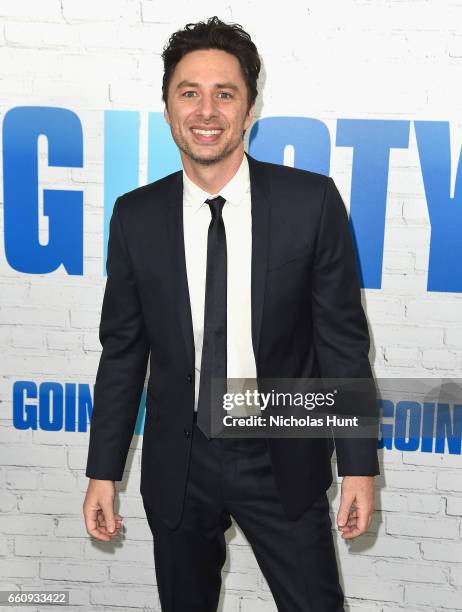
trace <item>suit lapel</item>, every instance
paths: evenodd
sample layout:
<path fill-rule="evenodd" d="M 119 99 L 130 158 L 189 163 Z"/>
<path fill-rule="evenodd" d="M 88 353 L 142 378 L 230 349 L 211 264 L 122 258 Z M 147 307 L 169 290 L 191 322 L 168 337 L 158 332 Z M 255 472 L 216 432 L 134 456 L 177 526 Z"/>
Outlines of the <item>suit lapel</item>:
<path fill-rule="evenodd" d="M 174 299 L 178 312 L 180 327 L 187 355 L 192 371 L 195 366 L 195 357 L 194 340 L 189 292 L 187 280 L 187 273 L 184 242 L 183 219 L 183 179 L 181 170 L 175 178 L 169 191 L 167 211 L 167 235 L 171 254 L 170 261 L 171 277 L 174 288 Z"/>
<path fill-rule="evenodd" d="M 256 364 L 258 365 L 258 351 L 260 340 L 268 259 L 270 207 L 269 190 L 265 181 L 260 163 L 246 153 L 249 165 L 251 192 L 252 240 L 251 286 L 252 320 L 252 342 Z M 187 280 L 187 274 L 184 244 L 183 217 L 183 185 L 181 170 L 173 179 L 168 193 L 167 212 L 167 234 L 171 252 L 170 267 L 181 332 L 191 368 L 195 366 L 195 351 L 190 299 Z"/>
<path fill-rule="evenodd" d="M 270 211 L 269 190 L 265 181 L 260 163 L 246 153 L 249 165 L 251 192 L 252 238 L 251 291 L 252 313 L 252 340 L 255 359 L 258 369 L 258 352 L 260 340 L 265 291 L 269 246 L 269 233 Z"/>

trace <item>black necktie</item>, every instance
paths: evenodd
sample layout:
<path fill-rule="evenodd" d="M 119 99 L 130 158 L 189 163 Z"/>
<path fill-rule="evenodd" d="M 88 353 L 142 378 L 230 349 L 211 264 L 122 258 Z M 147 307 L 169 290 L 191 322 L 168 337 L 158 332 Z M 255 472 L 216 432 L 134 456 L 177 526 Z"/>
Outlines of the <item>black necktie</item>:
<path fill-rule="evenodd" d="M 227 260 L 226 235 L 222 215 L 222 211 L 225 200 L 221 195 L 206 201 L 210 208 L 212 217 L 208 231 L 206 277 L 205 301 L 204 306 L 204 327 L 199 389 L 197 424 L 209 439 L 211 432 L 212 406 L 215 417 L 222 413 L 222 393 L 226 391 L 227 361 Z M 213 377 L 221 380 L 212 382 Z"/>

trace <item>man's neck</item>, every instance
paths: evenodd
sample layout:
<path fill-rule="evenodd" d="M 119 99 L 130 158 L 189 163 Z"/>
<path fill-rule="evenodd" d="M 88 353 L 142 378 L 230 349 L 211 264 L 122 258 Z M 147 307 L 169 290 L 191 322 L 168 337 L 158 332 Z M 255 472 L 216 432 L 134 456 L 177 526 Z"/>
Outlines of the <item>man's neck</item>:
<path fill-rule="evenodd" d="M 188 177 L 198 186 L 209 194 L 217 194 L 232 178 L 236 173 L 240 166 L 244 155 L 244 147 L 242 145 L 221 161 L 209 166 L 196 163 L 189 158 L 182 154 L 182 160 L 184 169 Z"/>

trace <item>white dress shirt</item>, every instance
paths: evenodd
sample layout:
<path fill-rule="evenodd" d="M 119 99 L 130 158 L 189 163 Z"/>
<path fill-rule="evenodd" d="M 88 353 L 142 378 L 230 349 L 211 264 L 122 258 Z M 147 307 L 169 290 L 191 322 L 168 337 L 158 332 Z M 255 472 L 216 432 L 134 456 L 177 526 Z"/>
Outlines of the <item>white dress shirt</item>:
<path fill-rule="evenodd" d="M 252 344 L 251 327 L 251 200 L 249 170 L 247 158 L 243 154 L 243 159 L 236 173 L 218 194 L 209 194 L 194 183 L 183 170 L 183 217 L 186 264 L 194 336 L 195 352 L 195 410 L 197 410 L 203 337 L 208 228 L 211 220 L 210 206 L 204 200 L 221 195 L 226 201 L 223 206 L 222 217 L 225 225 L 227 252 L 227 378 L 256 378 L 256 367 Z"/>

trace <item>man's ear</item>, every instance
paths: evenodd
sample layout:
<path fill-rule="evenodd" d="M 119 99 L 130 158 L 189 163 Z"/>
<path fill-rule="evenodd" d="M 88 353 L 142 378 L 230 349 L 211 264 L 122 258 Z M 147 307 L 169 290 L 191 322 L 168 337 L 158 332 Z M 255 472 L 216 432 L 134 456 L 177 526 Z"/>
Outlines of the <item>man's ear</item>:
<path fill-rule="evenodd" d="M 254 118 L 254 111 L 255 105 L 251 105 L 253 106 L 248 110 L 245 120 L 244 124 L 244 128 L 245 130 L 249 128 Z"/>
<path fill-rule="evenodd" d="M 164 108 L 164 118 L 168 125 L 169 124 L 170 126 L 170 121 L 168 111 L 166 105 Z"/>

